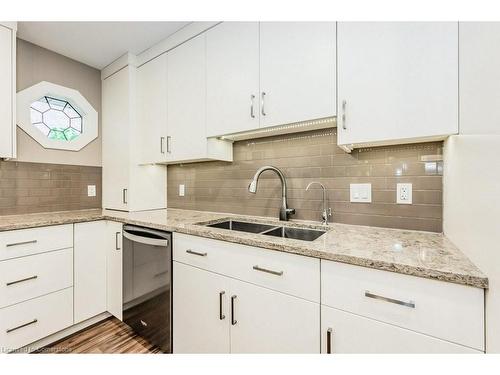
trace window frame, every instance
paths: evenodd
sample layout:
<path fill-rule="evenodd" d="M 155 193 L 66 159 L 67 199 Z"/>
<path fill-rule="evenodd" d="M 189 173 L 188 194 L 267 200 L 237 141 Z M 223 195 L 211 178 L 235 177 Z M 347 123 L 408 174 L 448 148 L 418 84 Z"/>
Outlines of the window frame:
<path fill-rule="evenodd" d="M 79 151 L 98 137 L 98 113 L 93 107 L 79 91 L 59 85 L 45 81 L 43 81 L 17 93 L 16 103 L 17 109 L 17 125 L 44 148 L 51 149 L 71 151 Z M 31 114 L 30 109 L 32 104 L 45 96 L 69 102 L 81 116 L 84 125 L 83 132 L 76 138 L 70 141 L 51 139 L 45 135 L 31 123 Z"/>

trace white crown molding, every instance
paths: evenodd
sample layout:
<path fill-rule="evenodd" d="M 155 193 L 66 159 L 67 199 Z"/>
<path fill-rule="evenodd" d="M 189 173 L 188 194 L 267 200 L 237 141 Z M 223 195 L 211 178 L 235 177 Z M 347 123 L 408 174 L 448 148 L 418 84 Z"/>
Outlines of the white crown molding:
<path fill-rule="evenodd" d="M 45 148 L 72 151 L 78 151 L 98 137 L 98 113 L 93 107 L 79 91 L 45 81 L 43 81 L 17 93 L 17 125 L 31 137 Z M 49 96 L 68 101 L 79 112 L 83 119 L 83 133 L 75 139 L 71 141 L 62 141 L 50 139 L 32 125 L 31 121 L 30 108 L 31 104 L 44 96 Z"/>

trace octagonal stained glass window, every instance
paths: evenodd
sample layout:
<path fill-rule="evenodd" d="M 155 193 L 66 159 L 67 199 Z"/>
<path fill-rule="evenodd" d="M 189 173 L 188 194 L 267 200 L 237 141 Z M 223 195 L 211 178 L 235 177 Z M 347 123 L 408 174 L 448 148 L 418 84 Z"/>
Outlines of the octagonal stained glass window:
<path fill-rule="evenodd" d="M 71 141 L 79 137 L 83 131 L 83 119 L 81 115 L 68 101 L 46 96 L 45 96 L 31 104 L 30 108 L 31 124 L 41 132 L 49 139 L 64 141 Z"/>

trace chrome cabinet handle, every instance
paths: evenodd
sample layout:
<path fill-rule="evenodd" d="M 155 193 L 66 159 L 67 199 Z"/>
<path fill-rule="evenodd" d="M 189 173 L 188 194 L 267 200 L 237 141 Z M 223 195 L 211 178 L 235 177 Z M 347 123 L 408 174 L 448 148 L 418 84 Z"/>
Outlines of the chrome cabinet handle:
<path fill-rule="evenodd" d="M 231 297 L 231 325 L 233 325 L 233 326 L 237 324 L 237 320 L 234 319 L 235 315 L 234 310 L 234 302 L 237 297 L 238 296 L 234 295 L 232 296 Z"/>
<path fill-rule="evenodd" d="M 39 277 L 36 275 L 22 279 L 16 280 L 17 281 L 8 282 L 7 281 L 6 286 L 9 286 L 24 282 L 31 280 L 37 279 Z"/>
<path fill-rule="evenodd" d="M 30 325 L 37 323 L 39 321 L 36 319 L 31 320 L 33 321 L 28 322 L 13 328 L 6 329 L 6 333 L 9 333 L 17 330 Z"/>
<path fill-rule="evenodd" d="M 265 98 L 266 94 L 267 93 L 263 92 L 261 94 L 261 112 L 263 116 L 266 116 L 265 107 Z"/>
<path fill-rule="evenodd" d="M 253 95 L 250 95 L 250 114 L 251 118 L 255 118 L 254 109 L 254 103 L 255 95 L 251 94 Z"/>
<path fill-rule="evenodd" d="M 167 145 L 167 153 L 171 153 L 171 136 L 167 136 L 166 139 L 167 143 L 166 141 Z"/>
<path fill-rule="evenodd" d="M 115 235 L 115 248 L 116 250 L 120 250 L 121 248 L 119 244 L 119 239 L 121 232 L 116 232 Z"/>
<path fill-rule="evenodd" d="M 122 196 L 123 200 L 123 203 L 125 204 L 129 203 L 127 202 L 128 198 L 127 200 L 128 196 L 127 198 L 128 189 L 124 188 L 126 189 L 123 189 L 122 193 L 123 197 Z"/>
<path fill-rule="evenodd" d="M 328 328 L 327 331 L 327 354 L 331 354 L 332 352 L 331 347 L 332 349 L 332 335 L 333 331 L 332 328 Z"/>
<path fill-rule="evenodd" d="M 346 100 L 343 100 L 342 103 L 342 116 L 341 114 L 342 120 L 342 127 L 345 131 L 347 129 L 346 122 L 346 104 L 347 104 Z"/>
<path fill-rule="evenodd" d="M 370 291 L 365 291 L 365 297 L 371 298 L 383 301 L 400 305 L 412 308 L 415 308 L 415 302 L 411 301 L 406 302 L 406 301 L 399 300 L 374 294 L 369 292 Z"/>
<path fill-rule="evenodd" d="M 189 249 L 185 251 L 187 252 L 186 253 L 190 254 L 204 257 L 208 255 L 207 254 L 206 252 L 203 253 L 199 252 Z"/>
<path fill-rule="evenodd" d="M 33 244 L 37 243 L 37 240 L 29 240 L 31 241 L 26 241 L 14 243 L 6 244 L 6 247 L 12 247 L 16 246 L 29 244 Z"/>
<path fill-rule="evenodd" d="M 163 137 L 160 137 L 160 152 L 161 154 L 165 154 L 164 145 L 165 137 L 161 136 Z"/>
<path fill-rule="evenodd" d="M 225 291 L 221 291 L 220 293 L 219 291 L 219 320 L 223 320 L 225 319 L 225 315 L 223 313 L 223 296 L 225 295 Z"/>
<path fill-rule="evenodd" d="M 282 271 L 277 271 L 271 270 L 264 268 L 259 267 L 258 265 L 254 265 L 253 268 L 254 270 L 271 274 L 279 276 L 281 276 L 285 273 Z"/>

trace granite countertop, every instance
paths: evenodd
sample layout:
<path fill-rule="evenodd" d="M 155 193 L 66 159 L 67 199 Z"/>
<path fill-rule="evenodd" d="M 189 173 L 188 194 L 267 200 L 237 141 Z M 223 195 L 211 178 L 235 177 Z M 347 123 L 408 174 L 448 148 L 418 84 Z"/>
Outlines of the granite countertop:
<path fill-rule="evenodd" d="M 456 283 L 481 288 L 488 288 L 488 279 L 469 259 L 442 234 L 426 232 L 372 227 L 332 223 L 325 227 L 318 223 L 294 220 L 286 223 L 287 226 L 305 226 L 315 229 L 327 229 L 327 233 L 312 242 L 288 239 L 208 227 L 203 224 L 218 222 L 228 218 L 272 224 L 283 225 L 277 219 L 176 209 L 156 210 L 131 213 L 116 211 L 96 209 L 21 215 L 0 216 L 0 231 L 12 230 L 43 226 L 92 221 L 105 219 L 170 231 L 194 235 L 302 255 L 421 277 Z"/>

